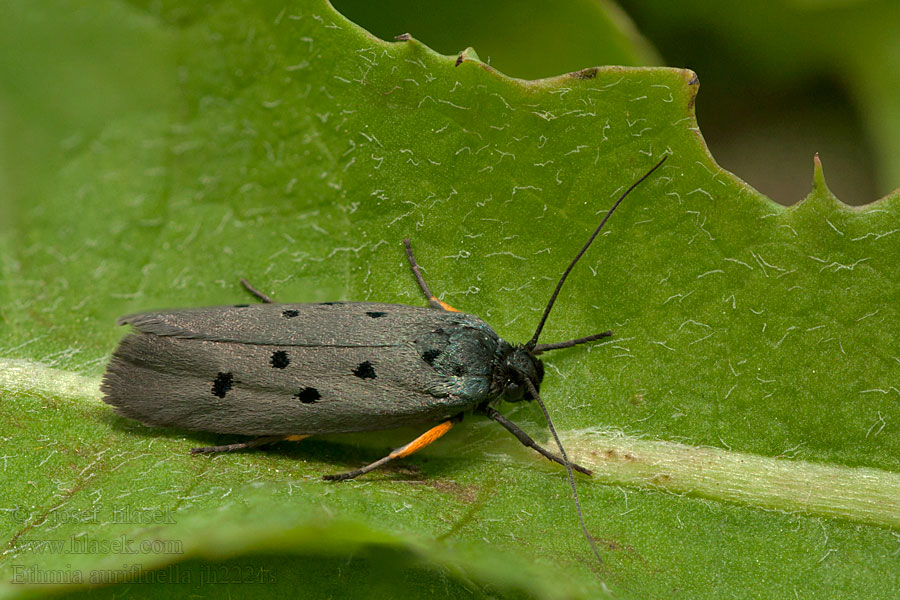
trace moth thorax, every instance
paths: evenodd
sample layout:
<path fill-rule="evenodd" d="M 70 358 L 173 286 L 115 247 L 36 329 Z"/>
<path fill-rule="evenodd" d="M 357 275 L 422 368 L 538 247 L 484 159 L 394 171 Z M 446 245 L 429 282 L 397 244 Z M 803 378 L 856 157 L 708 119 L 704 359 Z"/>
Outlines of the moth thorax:
<path fill-rule="evenodd" d="M 492 389 L 506 401 L 514 402 L 534 399 L 525 383 L 525 378 L 530 379 L 534 386 L 538 391 L 544 376 L 544 367 L 542 361 L 520 346 L 514 347 L 507 344 L 499 349 L 493 375 Z"/>

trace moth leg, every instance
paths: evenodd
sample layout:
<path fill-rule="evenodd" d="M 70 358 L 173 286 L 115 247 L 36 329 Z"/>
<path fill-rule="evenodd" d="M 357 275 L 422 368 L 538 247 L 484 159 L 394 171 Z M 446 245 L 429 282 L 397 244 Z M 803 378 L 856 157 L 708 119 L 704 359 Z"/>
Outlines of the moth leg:
<path fill-rule="evenodd" d="M 408 456 L 434 442 L 448 432 L 454 425 L 462 420 L 461 414 L 439 424 L 426 432 L 411 442 L 393 451 L 388 455 L 381 459 L 359 469 L 343 473 L 323 476 L 323 479 L 331 481 L 340 481 L 354 478 L 369 472 L 381 466 L 394 459 Z"/>
<path fill-rule="evenodd" d="M 246 442 L 216 446 L 191 448 L 190 454 L 227 452 L 244 449 L 249 449 L 280 441 L 299 441 L 310 436 L 306 435 L 280 435 L 276 436 L 264 436 Z"/>
<path fill-rule="evenodd" d="M 497 422 L 513 434 L 522 444 L 535 450 L 548 459 L 561 465 L 565 466 L 563 459 L 540 446 L 524 431 L 493 408 L 489 406 L 483 409 L 484 414 Z M 571 464 L 572 468 L 591 477 L 592 471 L 573 462 Z"/>
<path fill-rule="evenodd" d="M 259 299 L 264 303 L 276 303 L 273 299 L 255 288 L 245 279 L 241 277 L 240 282 L 248 291 Z"/>
<path fill-rule="evenodd" d="M 406 237 L 403 241 L 406 249 L 406 253 L 413 272 L 421 289 L 425 295 L 431 307 L 453 312 L 460 312 L 448 304 L 436 298 L 432 293 L 424 279 L 412 252 L 410 240 Z"/>

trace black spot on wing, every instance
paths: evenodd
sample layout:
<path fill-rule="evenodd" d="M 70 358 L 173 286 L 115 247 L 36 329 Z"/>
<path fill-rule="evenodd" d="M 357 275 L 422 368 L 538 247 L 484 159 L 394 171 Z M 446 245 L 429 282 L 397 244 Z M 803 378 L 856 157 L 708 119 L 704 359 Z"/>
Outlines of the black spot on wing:
<path fill-rule="evenodd" d="M 319 303 L 320 305 L 324 306 L 341 305 L 345 303 L 343 302 L 335 301 L 331 301 L 329 302 L 323 302 Z"/>
<path fill-rule="evenodd" d="M 274 351 L 271 357 L 271 366 L 275 368 L 282 369 L 286 368 L 290 364 L 290 360 L 288 356 L 286 351 Z"/>
<path fill-rule="evenodd" d="M 282 316 L 286 318 L 294 318 L 300 315 L 298 310 L 291 309 L 287 309 L 282 312 Z"/>
<path fill-rule="evenodd" d="M 358 367 L 352 372 L 355 376 L 361 379 L 376 379 L 376 374 L 373 365 L 368 361 L 364 361 L 358 365 Z"/>
<path fill-rule="evenodd" d="M 249 304 L 237 304 L 232 306 L 234 307 L 232 308 L 246 308 L 250 306 Z"/>
<path fill-rule="evenodd" d="M 455 376 L 463 376 L 466 374 L 467 370 L 466 366 L 463 364 L 458 364 L 454 366 L 453 372 Z"/>
<path fill-rule="evenodd" d="M 366 315 L 374 319 L 383 317 L 387 314 L 386 312 L 378 311 L 368 311 L 367 310 Z"/>
<path fill-rule="evenodd" d="M 436 359 L 440 356 L 442 352 L 437 349 L 429 349 L 422 354 L 422 359 L 429 365 L 433 366 Z"/>
<path fill-rule="evenodd" d="M 224 398 L 229 390 L 231 390 L 233 386 L 233 374 L 229 372 L 225 373 L 219 372 L 213 382 L 212 389 L 212 394 L 220 398 Z"/>
<path fill-rule="evenodd" d="M 418 352 L 423 361 L 434 368 L 436 362 L 444 353 L 448 349 L 449 341 L 449 337 L 442 328 L 437 328 L 424 334 L 416 340 L 415 344 Z"/>
<path fill-rule="evenodd" d="M 303 403 L 307 404 L 311 403 L 315 403 L 321 396 L 317 389 L 312 387 L 306 387 L 298 393 L 293 396 L 298 399 Z"/>

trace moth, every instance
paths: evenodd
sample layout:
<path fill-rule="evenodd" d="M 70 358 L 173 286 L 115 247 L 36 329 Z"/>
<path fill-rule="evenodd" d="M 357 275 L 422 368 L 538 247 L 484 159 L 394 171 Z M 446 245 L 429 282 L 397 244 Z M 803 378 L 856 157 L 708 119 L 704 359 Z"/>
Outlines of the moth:
<path fill-rule="evenodd" d="M 219 446 L 194 448 L 191 453 L 212 453 L 250 448 L 285 440 L 299 440 L 312 435 L 355 432 L 424 425 L 429 429 L 413 441 L 370 464 L 348 472 L 323 476 L 329 480 L 345 480 L 365 474 L 392 460 L 408 456 L 440 438 L 467 413 L 479 413 L 499 423 L 525 445 L 566 467 L 585 535 L 572 469 L 590 475 L 592 471 L 569 461 L 539 394 L 545 371 L 540 355 L 545 352 L 592 342 L 612 335 L 611 330 L 558 343 L 540 344 L 538 339 L 565 280 L 624 198 L 664 163 L 668 154 L 620 196 L 581 250 L 566 268 L 548 302 L 532 338 L 525 345 L 506 342 L 481 318 L 458 311 L 434 296 L 423 277 L 408 239 L 404 241 L 407 257 L 416 281 L 429 302 L 427 307 L 370 302 L 277 303 L 242 279 L 243 285 L 263 302 L 259 304 L 193 308 L 147 312 L 120 317 L 118 324 L 132 326 L 133 331 L 122 339 L 108 366 L 101 387 L 105 400 L 121 415 L 148 425 L 254 436 L 250 441 Z M 558 455 L 540 446 L 529 435 L 494 408 L 500 400 L 512 402 L 537 400 L 559 449 Z"/>

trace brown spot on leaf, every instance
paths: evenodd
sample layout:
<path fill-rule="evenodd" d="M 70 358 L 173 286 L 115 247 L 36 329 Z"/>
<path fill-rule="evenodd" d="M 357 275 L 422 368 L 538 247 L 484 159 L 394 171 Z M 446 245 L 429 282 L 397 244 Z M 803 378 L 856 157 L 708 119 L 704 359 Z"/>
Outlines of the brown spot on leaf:
<path fill-rule="evenodd" d="M 573 78 L 585 80 L 594 79 L 597 74 L 599 69 L 596 67 L 590 67 L 592 68 L 587 68 L 571 73 L 571 75 Z"/>

